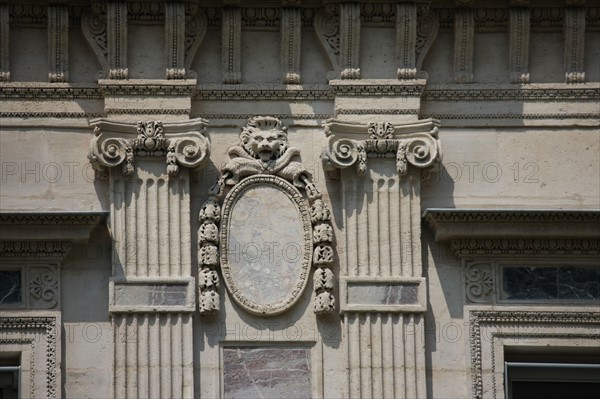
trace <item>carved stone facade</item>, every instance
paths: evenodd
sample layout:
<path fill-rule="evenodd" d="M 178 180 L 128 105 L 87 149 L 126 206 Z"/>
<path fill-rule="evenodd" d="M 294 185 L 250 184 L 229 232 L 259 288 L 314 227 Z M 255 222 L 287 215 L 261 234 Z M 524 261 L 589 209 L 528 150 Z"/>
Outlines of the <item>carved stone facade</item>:
<path fill-rule="evenodd" d="M 597 347 L 600 288 L 600 144 L 598 140 L 600 88 L 600 3 L 596 1 L 407 1 L 173 1 L 45 2 L 8 0 L 0 5 L 0 366 L 20 367 L 19 389 L 21 397 L 175 397 L 506 398 L 514 393 L 511 367 L 548 359 L 569 367 L 600 362 L 590 349 Z"/>

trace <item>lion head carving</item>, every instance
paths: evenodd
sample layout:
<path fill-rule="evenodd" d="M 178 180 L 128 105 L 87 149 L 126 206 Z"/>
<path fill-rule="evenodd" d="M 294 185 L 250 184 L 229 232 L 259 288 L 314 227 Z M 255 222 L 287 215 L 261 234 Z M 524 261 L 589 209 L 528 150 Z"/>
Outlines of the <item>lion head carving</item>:
<path fill-rule="evenodd" d="M 268 162 L 279 158 L 286 150 L 288 146 L 288 139 L 286 129 L 278 118 L 270 117 L 255 117 L 248 120 L 247 124 L 243 129 L 240 135 L 240 141 L 245 151 L 254 158 L 259 159 L 263 162 Z"/>

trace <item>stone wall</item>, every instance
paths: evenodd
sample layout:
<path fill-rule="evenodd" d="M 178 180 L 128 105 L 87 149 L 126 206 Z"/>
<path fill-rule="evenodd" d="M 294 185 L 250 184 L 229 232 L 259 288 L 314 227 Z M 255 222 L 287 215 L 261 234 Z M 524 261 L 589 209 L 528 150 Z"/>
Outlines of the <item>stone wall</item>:
<path fill-rule="evenodd" d="M 2 268 L 29 276 L 42 266 L 54 270 L 60 299 L 50 306 L 1 305 L 6 328 L 18 317 L 32 317 L 29 327 L 51 347 L 54 325 L 61 325 L 54 358 L 46 386 L 28 386 L 32 396 L 97 397 L 255 397 L 259 395 L 327 397 L 504 397 L 502 359 L 508 347 L 566 346 L 592 348 L 597 315 L 592 315 L 597 299 L 508 298 L 503 285 L 505 267 L 577 267 L 595 275 L 600 235 L 593 225 L 600 207 L 600 49 L 600 4 L 596 1 L 473 1 L 355 2 L 306 0 L 257 2 L 215 1 L 200 2 L 3 2 L 0 6 L 0 121 Z M 249 291 L 237 297 L 232 268 L 229 226 L 221 221 L 243 197 L 244 185 L 279 191 L 261 213 L 285 207 L 307 218 L 296 227 L 307 235 L 299 241 L 307 260 L 297 293 L 278 296 L 277 306 L 253 307 Z M 240 133 L 254 124 L 285 135 L 287 150 L 264 161 L 247 149 Z M 46 254 L 32 263 L 33 250 L 23 242 L 60 243 L 55 257 Z M 290 215 L 270 218 L 278 244 L 293 223 L 281 221 Z M 0 343 L 3 353 L 27 351 L 27 344 Z M 72 218 L 78 215 L 92 215 L 83 234 Z M 27 219 L 40 214 L 62 214 L 62 220 Z M 521 329 L 533 329 L 536 334 L 502 335 Z M 262 263 L 270 273 L 279 260 Z M 455 207 L 465 214 L 443 213 Z"/>

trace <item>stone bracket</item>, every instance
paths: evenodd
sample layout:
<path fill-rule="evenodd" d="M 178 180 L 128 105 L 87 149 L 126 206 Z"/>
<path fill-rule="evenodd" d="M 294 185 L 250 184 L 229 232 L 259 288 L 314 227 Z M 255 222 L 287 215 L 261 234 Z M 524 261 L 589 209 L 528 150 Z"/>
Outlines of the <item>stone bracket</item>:
<path fill-rule="evenodd" d="M 340 277 L 340 306 L 342 312 L 395 312 L 414 313 L 425 312 L 427 308 L 427 290 L 425 278 L 421 277 Z"/>
<path fill-rule="evenodd" d="M 195 281 L 193 277 L 185 278 L 157 278 L 145 277 L 143 278 L 112 279 L 109 284 L 109 313 L 116 313 L 180 312 L 193 312 L 195 309 Z"/>

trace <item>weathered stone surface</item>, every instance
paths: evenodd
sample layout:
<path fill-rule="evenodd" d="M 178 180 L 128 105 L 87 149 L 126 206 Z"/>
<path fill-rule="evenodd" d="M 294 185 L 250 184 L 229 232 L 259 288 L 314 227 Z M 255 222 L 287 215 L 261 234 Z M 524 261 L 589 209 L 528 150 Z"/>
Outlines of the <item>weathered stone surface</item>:
<path fill-rule="evenodd" d="M 108 215 L 100 226 L 81 224 L 58 217 L 39 223 L 2 222 L 0 229 L 0 311 L 4 325 L 27 324 L 0 335 L 0 353 L 22 353 L 23 397 L 186 397 L 259 396 L 255 387 L 278 397 L 387 398 L 503 397 L 505 353 L 560 349 L 578 357 L 598 347 L 596 278 L 600 254 L 596 219 L 535 220 L 519 218 L 501 222 L 496 211 L 536 209 L 548 219 L 569 210 L 600 209 L 599 111 L 600 87 L 599 17 L 597 0 L 534 1 L 281 1 L 233 0 L 202 2 L 113 1 L 106 2 L 10 0 L 0 3 L 0 207 L 3 213 L 104 212 Z M 221 258 L 237 251 L 225 238 L 221 215 L 227 193 L 259 173 L 289 181 L 306 201 L 308 223 L 299 240 L 306 263 L 305 287 L 286 282 L 285 275 L 298 276 L 297 264 L 289 263 L 282 280 L 270 276 L 285 269 L 286 261 L 239 263 L 234 285 L 261 303 L 289 303 L 268 315 L 239 306 L 226 282 Z M 296 237 L 300 215 L 277 216 L 291 202 L 276 191 L 258 197 L 261 225 L 237 241 L 253 242 L 265 231 L 278 246 L 261 241 L 261 258 L 282 253 L 284 242 Z M 483 220 L 447 221 L 441 233 L 420 219 L 426 208 L 470 209 Z M 251 148 L 268 136 L 277 138 L 263 158 L 240 149 L 233 158 L 228 149 L 239 146 L 242 129 L 253 130 Z M 242 376 L 236 350 L 263 374 L 252 382 L 225 381 L 224 368 Z M 116 129 L 101 158 L 88 157 L 95 124 L 104 129 L 96 145 Z M 229 171 L 237 175 L 220 195 L 212 185 Z M 264 358 L 274 359 L 288 371 L 269 374 Z M 22 277 L 20 304 L 13 291 L 15 270 Z M 124 305 L 114 312 L 114 284 Z M 302 370 L 302 377 L 292 376 L 291 364 Z M 258 247 L 249 246 L 245 256 L 258 254 Z M 419 286 L 414 299 L 409 282 Z"/>

